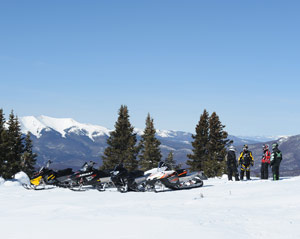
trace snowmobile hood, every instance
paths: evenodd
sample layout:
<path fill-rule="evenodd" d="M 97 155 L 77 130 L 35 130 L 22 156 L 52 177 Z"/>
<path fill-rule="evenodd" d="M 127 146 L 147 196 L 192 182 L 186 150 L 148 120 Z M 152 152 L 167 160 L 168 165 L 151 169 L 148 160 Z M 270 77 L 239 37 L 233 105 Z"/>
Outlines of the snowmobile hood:
<path fill-rule="evenodd" d="M 42 178 L 42 176 L 39 176 L 30 180 L 30 183 L 36 186 L 38 186 L 39 185 Z"/>

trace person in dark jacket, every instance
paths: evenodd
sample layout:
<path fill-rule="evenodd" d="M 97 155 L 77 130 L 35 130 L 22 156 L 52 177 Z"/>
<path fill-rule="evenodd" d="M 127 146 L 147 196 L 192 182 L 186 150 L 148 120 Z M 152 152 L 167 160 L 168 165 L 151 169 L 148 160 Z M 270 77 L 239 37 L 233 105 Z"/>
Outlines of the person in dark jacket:
<path fill-rule="evenodd" d="M 273 176 L 273 180 L 279 180 L 279 167 L 282 160 L 282 155 L 281 151 L 278 149 L 278 145 L 279 144 L 275 143 L 273 144 L 272 145 L 272 149 L 271 160 L 271 164 Z"/>
<path fill-rule="evenodd" d="M 226 156 L 227 165 L 228 179 L 230 181 L 232 181 L 232 176 L 236 177 L 235 178 L 235 181 L 239 181 L 239 176 L 237 168 L 237 164 L 236 153 L 235 155 L 236 150 L 235 150 L 234 146 L 230 146 Z"/>
<path fill-rule="evenodd" d="M 252 155 L 252 152 L 248 150 L 248 145 L 244 145 L 243 150 L 240 155 L 238 160 L 238 164 L 241 166 L 240 173 L 240 180 L 243 180 L 245 171 L 246 171 L 246 176 L 247 180 L 250 180 L 250 167 L 254 165 L 254 159 Z"/>
<path fill-rule="evenodd" d="M 269 150 L 269 146 L 270 145 L 266 144 L 264 145 L 263 146 L 263 154 L 261 162 L 261 179 L 268 179 L 268 175 L 269 175 L 268 169 L 270 165 L 270 162 L 271 154 Z"/>

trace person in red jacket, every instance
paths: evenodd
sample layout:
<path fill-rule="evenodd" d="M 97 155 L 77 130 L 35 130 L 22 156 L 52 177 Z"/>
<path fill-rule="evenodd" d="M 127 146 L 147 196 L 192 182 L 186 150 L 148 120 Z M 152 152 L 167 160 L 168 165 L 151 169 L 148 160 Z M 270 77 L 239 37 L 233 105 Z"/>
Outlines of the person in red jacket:
<path fill-rule="evenodd" d="M 263 154 L 261 162 L 261 179 L 268 179 L 268 169 L 270 165 L 271 152 L 269 150 L 269 145 L 265 144 L 264 146 L 263 144 Z"/>

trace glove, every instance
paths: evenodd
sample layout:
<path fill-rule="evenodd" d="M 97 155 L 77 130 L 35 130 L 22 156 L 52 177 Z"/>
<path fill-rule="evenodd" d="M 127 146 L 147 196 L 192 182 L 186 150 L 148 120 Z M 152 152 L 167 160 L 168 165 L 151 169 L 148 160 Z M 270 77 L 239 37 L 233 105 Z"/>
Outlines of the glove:
<path fill-rule="evenodd" d="M 251 162 L 251 166 L 254 166 L 254 162 Z"/>

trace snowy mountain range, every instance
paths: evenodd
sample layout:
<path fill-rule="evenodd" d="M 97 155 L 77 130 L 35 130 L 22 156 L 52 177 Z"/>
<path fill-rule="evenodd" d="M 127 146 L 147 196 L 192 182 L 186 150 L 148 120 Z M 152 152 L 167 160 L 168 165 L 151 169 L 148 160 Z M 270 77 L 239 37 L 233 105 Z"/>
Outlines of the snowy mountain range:
<path fill-rule="evenodd" d="M 56 118 L 45 116 L 34 117 L 33 116 L 20 117 L 21 130 L 25 135 L 28 131 L 32 134 L 32 138 L 34 142 L 34 149 L 38 154 L 38 165 L 40 166 L 50 159 L 54 162 L 53 166 L 59 168 L 69 167 L 78 168 L 86 161 L 92 160 L 101 165 L 101 157 L 106 147 L 106 141 L 109 135 L 112 130 L 102 126 L 89 124 L 80 123 L 70 118 Z M 174 151 L 174 159 L 184 166 L 187 159 L 187 154 L 191 153 L 192 148 L 191 144 L 192 138 L 192 133 L 179 131 L 165 130 L 156 130 L 156 136 L 161 142 L 161 149 L 164 160 L 170 151 Z M 229 135 L 229 138 L 233 140 L 239 151 L 243 144 L 250 144 L 254 151 L 254 157 L 259 161 L 261 154 L 261 147 L 263 140 L 270 142 L 276 141 L 276 137 L 266 137 L 262 138 L 256 137 L 238 137 Z M 135 129 L 138 141 L 143 133 L 143 129 Z M 279 142 L 288 144 L 291 137 L 283 137 Z M 288 161 L 293 162 L 293 158 Z M 291 170 L 291 165 L 287 167 Z M 255 169 L 259 172 L 259 167 Z M 300 171 L 300 162 L 299 164 L 299 173 Z M 255 165 L 258 167 L 259 163 Z"/>
<path fill-rule="evenodd" d="M 102 126 L 87 124 L 80 123 L 71 118 L 55 118 L 42 115 L 38 117 L 30 116 L 21 117 L 20 120 L 22 132 L 23 133 L 31 132 L 30 133 L 38 138 L 42 137 L 42 132 L 48 132 L 53 130 L 61 134 L 61 136 L 65 138 L 67 134 L 72 133 L 80 135 L 88 136 L 93 142 L 95 138 L 101 136 L 109 136 L 109 133 L 113 130 L 110 130 Z M 185 135 L 189 137 L 190 133 L 180 132 L 181 131 L 163 130 L 157 130 L 157 136 L 165 138 L 173 138 L 179 136 L 177 135 L 183 136 Z M 142 129 L 135 128 L 135 132 L 139 135 L 144 134 Z"/>

